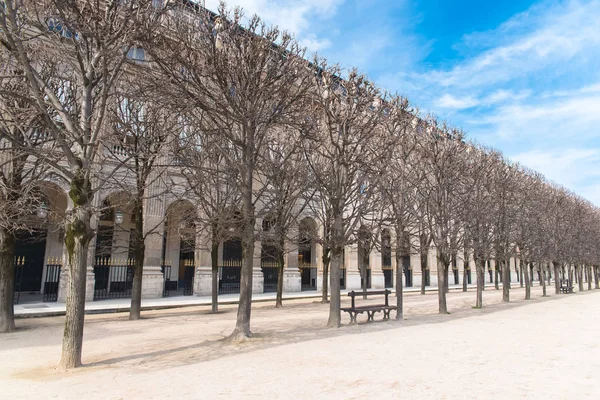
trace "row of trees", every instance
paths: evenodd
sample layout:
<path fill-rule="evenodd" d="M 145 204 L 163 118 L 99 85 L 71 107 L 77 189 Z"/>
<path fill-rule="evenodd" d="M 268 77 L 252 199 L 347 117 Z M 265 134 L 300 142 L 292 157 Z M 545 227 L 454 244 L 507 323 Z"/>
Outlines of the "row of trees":
<path fill-rule="evenodd" d="M 600 235 L 599 210 L 571 192 L 545 181 L 542 176 L 505 160 L 499 153 L 467 141 L 461 132 L 422 115 L 405 99 L 385 92 L 356 70 L 345 71 L 317 56 L 307 63 L 304 50 L 290 35 L 222 4 L 217 15 L 190 4 L 150 0 L 108 1 L 5 0 L 0 11 L 0 136 L 2 162 L 1 203 L 7 210 L 0 220 L 0 282 L 2 289 L 0 331 L 14 330 L 12 311 L 15 232 L 24 228 L 19 212 L 25 202 L 36 204 L 36 196 L 14 196 L 18 193 L 35 193 L 36 182 L 52 174 L 67 183 L 72 204 L 64 220 L 68 278 L 67 308 L 61 365 L 67 369 L 81 365 L 86 273 L 89 245 L 94 238 L 99 192 L 109 185 L 121 185 L 130 193 L 135 216 L 135 267 L 131 319 L 139 318 L 143 266 L 161 262 L 148 253 L 146 244 L 157 235 L 158 218 L 147 218 L 164 194 L 193 198 L 200 211 L 193 217 L 212 259 L 213 309 L 216 313 L 218 243 L 235 235 L 242 243 L 240 302 L 232 341 L 250 337 L 251 308 L 255 243 L 259 240 L 273 248 L 280 267 L 277 302 L 280 307 L 285 254 L 296 239 L 299 215 L 309 213 L 317 217 L 321 229 L 312 233 L 323 248 L 323 260 L 331 296 L 328 326 L 340 327 L 340 273 L 345 247 L 361 242 L 363 249 L 381 247 L 382 228 L 392 228 L 396 266 L 398 319 L 402 319 L 402 257 L 413 251 L 420 251 L 424 269 L 428 249 L 433 246 L 438 254 L 439 313 L 447 313 L 446 294 L 448 269 L 457 258 L 475 261 L 477 273 L 477 308 L 482 306 L 485 262 L 493 258 L 502 269 L 504 300 L 509 301 L 508 258 L 518 256 L 522 264 L 552 265 L 556 277 L 565 265 L 596 275 L 600 257 L 595 245 Z"/>

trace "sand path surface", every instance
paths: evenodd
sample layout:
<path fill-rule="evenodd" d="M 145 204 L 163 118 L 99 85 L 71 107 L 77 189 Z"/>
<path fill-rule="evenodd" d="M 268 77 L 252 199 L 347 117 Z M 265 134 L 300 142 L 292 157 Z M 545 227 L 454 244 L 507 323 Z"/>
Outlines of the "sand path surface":
<path fill-rule="evenodd" d="M 144 320 L 129 322 L 125 314 L 87 315 L 84 344 L 84 368 L 65 373 L 53 367 L 59 360 L 63 317 L 18 320 L 19 331 L 0 337 L 0 398 L 119 399 L 148 399 L 279 398 L 284 399 L 357 398 L 398 399 L 489 398 L 493 399 L 600 398 L 598 379 L 600 360 L 598 308 L 600 304 L 600 290 L 542 298 L 540 288 L 534 287 L 532 301 L 522 301 L 524 290 L 516 288 L 511 291 L 511 304 L 500 304 L 501 291 L 489 290 L 484 291 L 485 310 L 473 310 L 474 292 L 448 294 L 450 315 L 437 315 L 437 294 L 406 296 L 406 320 L 344 326 L 339 329 L 325 329 L 328 306 L 305 300 L 287 302 L 284 309 L 274 309 L 270 304 L 257 304 L 253 311 L 253 327 L 256 337 L 243 343 L 230 343 L 224 340 L 235 324 L 235 306 L 222 307 L 223 313 L 211 316 L 204 307 L 146 312 Z"/>

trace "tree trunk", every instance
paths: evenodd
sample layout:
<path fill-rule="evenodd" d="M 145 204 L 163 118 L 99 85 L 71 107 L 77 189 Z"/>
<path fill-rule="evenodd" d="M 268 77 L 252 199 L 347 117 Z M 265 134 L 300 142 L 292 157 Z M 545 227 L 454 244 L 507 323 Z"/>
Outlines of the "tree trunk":
<path fill-rule="evenodd" d="M 331 294 L 329 318 L 327 325 L 329 327 L 338 328 L 341 324 L 341 311 L 340 309 L 341 305 L 340 282 L 340 271 L 342 252 L 335 248 L 332 252 L 332 256 L 330 270 L 330 282 Z"/>
<path fill-rule="evenodd" d="M 396 304 L 397 308 L 396 313 L 396 320 L 403 320 L 403 281 L 402 277 L 403 273 L 402 256 L 404 247 L 403 244 L 403 235 L 404 229 L 400 228 L 395 230 L 397 231 L 396 238 L 396 249 L 395 253 L 396 263 Z"/>
<path fill-rule="evenodd" d="M 463 266 L 463 278 L 462 291 L 467 293 L 468 276 L 470 273 L 468 257 L 468 254 L 465 250 L 465 262 Z"/>
<path fill-rule="evenodd" d="M 325 304 L 330 302 L 329 301 L 328 293 L 329 289 L 328 284 L 330 279 L 329 276 L 330 259 L 331 261 L 329 254 L 325 260 L 325 254 L 323 257 L 323 273 L 322 294 L 322 298 L 321 302 Z"/>
<path fill-rule="evenodd" d="M 522 288 L 524 287 L 523 276 L 523 264 L 522 260 L 519 260 L 519 272 L 518 270 L 520 286 Z"/>
<path fill-rule="evenodd" d="M 576 269 L 578 277 L 578 283 L 579 291 L 582 292 L 584 291 L 583 278 L 583 267 L 582 265 L 578 265 L 577 267 L 576 265 Z"/>
<path fill-rule="evenodd" d="M 242 200 L 243 204 L 242 257 L 243 258 L 241 271 L 240 284 L 240 293 L 236 324 L 230 338 L 235 340 L 247 338 L 251 338 L 252 334 L 250 327 L 253 283 L 253 270 L 254 256 L 255 234 L 255 207 L 253 201 L 253 193 L 254 167 L 248 164 L 244 180 L 244 184 Z M 244 162 L 252 164 L 253 154 L 251 149 L 246 149 L 245 159 Z"/>
<path fill-rule="evenodd" d="M 211 246 L 211 279 L 212 283 L 211 294 L 211 311 L 214 315 L 218 313 L 218 294 L 219 290 L 218 285 L 218 260 L 219 242 L 216 236 L 213 236 Z"/>
<path fill-rule="evenodd" d="M 425 287 L 426 280 L 425 282 L 427 270 L 427 251 L 421 251 L 420 259 L 421 269 L 421 290 L 420 292 L 423 296 L 425 293 Z"/>
<path fill-rule="evenodd" d="M 586 278 L 588 285 L 588 290 L 591 290 L 592 288 L 591 270 L 591 266 L 587 265 L 586 266 Z"/>
<path fill-rule="evenodd" d="M 555 294 L 560 294 L 560 268 L 558 263 L 557 262 L 553 262 L 554 271 L 555 287 Z"/>
<path fill-rule="evenodd" d="M 483 308 L 483 292 L 485 284 L 485 260 L 475 260 L 476 268 L 477 289 L 476 290 L 476 308 Z"/>
<path fill-rule="evenodd" d="M 14 311 L 14 298 L 15 256 L 15 250 L 16 242 L 13 235 L 3 228 L 0 228 L 0 333 L 7 333 L 15 330 Z"/>
<path fill-rule="evenodd" d="M 525 289 L 525 300 L 530 300 L 531 298 L 531 291 L 530 270 L 528 264 L 527 266 L 527 261 L 521 260 L 522 269 L 524 273 Z"/>
<path fill-rule="evenodd" d="M 494 271 L 494 284 L 495 290 L 499 290 L 499 266 L 501 263 L 501 261 L 498 261 L 498 257 L 496 260 Z"/>
<path fill-rule="evenodd" d="M 598 270 L 598 266 L 593 266 L 594 277 L 595 285 L 595 289 L 599 289 L 600 288 L 599 275 Z"/>
<path fill-rule="evenodd" d="M 501 264 L 502 270 L 502 280 L 503 294 L 502 301 L 505 302 L 509 302 L 510 300 L 510 263 L 508 259 Z"/>
<path fill-rule="evenodd" d="M 278 270 L 277 292 L 276 297 L 276 303 L 275 308 L 279 308 L 283 307 L 282 299 L 283 287 L 284 260 L 284 246 L 283 239 L 286 235 L 284 233 L 279 244 L 278 259 L 277 258 L 278 266 L 277 264 Z"/>
<path fill-rule="evenodd" d="M 94 234 L 90 226 L 91 212 L 88 204 L 78 206 L 76 200 L 72 220 L 68 222 L 65 232 L 65 245 L 68 252 L 68 275 L 65 326 L 64 331 L 60 367 L 68 369 L 82 366 L 82 349 L 85 309 L 87 262 L 89 243 Z M 84 192 L 84 188 L 79 186 L 77 181 L 72 184 L 71 197 L 83 202 L 87 198 L 92 198 L 88 193 Z"/>
<path fill-rule="evenodd" d="M 334 218 L 334 222 L 332 231 L 332 236 L 334 244 L 332 248 L 332 260 L 330 274 L 330 280 L 331 294 L 329 318 L 327 325 L 328 327 L 337 328 L 341 326 L 341 313 L 340 272 L 342 261 L 343 248 L 342 247 L 344 242 L 343 221 L 343 217 L 341 213 L 338 213 Z"/>
<path fill-rule="evenodd" d="M 142 291 L 143 269 L 145 250 L 145 246 L 143 234 L 143 208 L 141 200 L 144 196 L 143 193 L 135 200 L 134 211 L 136 218 L 134 252 L 134 273 L 131 298 L 131 303 L 129 319 L 134 320 L 140 319 L 141 315 L 141 301 Z"/>
<path fill-rule="evenodd" d="M 447 307 L 447 303 L 445 287 L 448 267 L 448 265 L 442 265 L 442 268 L 438 267 L 438 292 L 439 314 L 448 314 Z"/>
<path fill-rule="evenodd" d="M 546 284 L 546 280 L 544 275 L 545 271 L 542 261 L 538 263 L 539 273 L 541 274 L 540 278 L 540 282 L 542 285 L 543 289 L 543 293 L 542 297 L 546 297 L 547 295 Z"/>

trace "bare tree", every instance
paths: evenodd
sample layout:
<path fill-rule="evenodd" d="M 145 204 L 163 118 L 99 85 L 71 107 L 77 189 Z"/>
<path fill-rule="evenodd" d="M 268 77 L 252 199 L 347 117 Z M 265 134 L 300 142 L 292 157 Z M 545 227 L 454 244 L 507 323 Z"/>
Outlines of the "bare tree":
<path fill-rule="evenodd" d="M 315 191 L 312 183 L 304 153 L 302 151 L 302 137 L 299 130 L 288 128 L 271 132 L 261 169 L 260 178 L 265 189 L 263 193 L 263 204 L 268 229 L 263 233 L 262 242 L 276 252 L 270 256 L 276 259 L 278 270 L 276 308 L 283 307 L 284 258 L 287 250 L 291 250 L 286 243 L 299 243 L 298 231 L 292 231 L 293 226 L 298 223 L 298 218 L 306 208 L 307 204 L 313 201 Z"/>
<path fill-rule="evenodd" d="M 424 225 L 431 234 L 433 243 L 436 247 L 437 259 L 442 266 L 438 266 L 438 293 L 439 311 L 442 315 L 447 313 L 446 292 L 446 285 L 448 270 L 454 256 L 463 246 L 462 242 L 464 231 L 460 218 L 462 207 L 460 199 L 460 194 L 464 179 L 463 170 L 466 148 L 463 144 L 463 135 L 460 131 L 451 129 L 431 118 L 428 122 L 427 132 L 419 137 L 417 149 L 418 161 L 420 168 L 417 187 L 418 206 L 421 210 Z"/>
<path fill-rule="evenodd" d="M 52 143 L 47 143 L 41 129 L 41 122 L 36 109 L 25 98 L 12 95 L 25 91 L 25 81 L 22 71 L 15 69 L 15 61 L 2 41 L 0 48 L 0 195 L 0 333 L 12 332 L 15 328 L 14 313 L 14 303 L 15 249 L 18 232 L 30 230 L 29 220 L 33 210 L 47 206 L 39 192 L 39 180 L 44 178 L 44 165 L 37 159 L 31 157 L 28 148 L 37 148 L 43 146 L 48 153 L 52 154 Z"/>
<path fill-rule="evenodd" d="M 383 132 L 389 139 L 391 146 L 389 159 L 390 163 L 384 172 L 380 190 L 384 198 L 384 205 L 387 209 L 388 219 L 395 231 L 395 239 L 394 248 L 396 263 L 396 303 L 397 308 L 396 319 L 403 320 L 403 272 L 402 257 L 410 254 L 411 243 L 408 231 L 413 223 L 412 218 L 415 205 L 415 196 L 414 179 L 411 175 L 414 167 L 412 164 L 414 157 L 412 157 L 416 144 L 416 138 L 414 134 L 415 125 L 418 124 L 418 114 L 409 108 L 408 100 L 398 96 L 390 98 L 386 105 L 388 110 L 381 122 L 381 128 Z"/>
<path fill-rule="evenodd" d="M 199 230 L 206 232 L 209 237 L 208 249 L 211 255 L 211 306 L 212 313 L 218 313 L 218 295 L 219 291 L 218 280 L 218 259 L 220 243 L 236 237 L 240 222 L 240 216 L 238 207 L 240 198 L 238 188 L 230 182 L 240 179 L 234 175 L 238 172 L 226 162 L 222 147 L 227 145 L 227 141 L 217 134 L 208 134 L 195 124 L 184 122 L 186 126 L 186 133 L 178 147 L 177 156 L 182 165 L 182 171 L 200 209 L 200 213 L 196 218 Z"/>
<path fill-rule="evenodd" d="M 340 299 L 340 269 L 344 247 L 356 241 L 358 230 L 365 217 L 373 210 L 378 184 L 385 161 L 384 142 L 381 138 L 378 125 L 385 108 L 381 106 L 379 90 L 364 76 L 353 70 L 348 73 L 348 78 L 342 81 L 340 68 L 336 66 L 330 67 L 325 60 L 316 59 L 314 63 L 318 71 L 315 78 L 316 93 L 310 116 L 313 128 L 306 136 L 305 153 L 316 184 L 317 192 L 317 201 L 313 203 L 313 207 L 326 204 L 326 212 L 314 212 L 321 215 L 329 213 L 331 224 L 328 237 L 321 238 L 331 253 L 330 279 L 331 297 L 328 327 L 339 327 L 341 322 Z"/>
<path fill-rule="evenodd" d="M 229 11 L 221 2 L 218 19 L 206 10 L 197 10 L 193 6 L 172 15 L 167 23 L 169 29 L 153 47 L 153 59 L 169 80 L 173 96 L 189 105 L 187 115 L 208 132 L 217 132 L 227 140 L 228 146 L 222 149 L 222 155 L 229 168 L 237 168 L 235 184 L 241 197 L 243 264 L 241 274 L 240 297 L 236 326 L 231 336 L 232 339 L 251 337 L 250 323 L 253 276 L 254 247 L 257 236 L 256 217 L 261 188 L 256 186 L 256 178 L 260 170 L 261 157 L 266 148 L 268 132 L 276 128 L 291 115 L 297 115 L 311 83 L 303 57 L 305 52 L 290 35 L 274 27 L 267 27 L 257 15 L 247 20 L 240 9 Z"/>
<path fill-rule="evenodd" d="M 499 158 L 498 154 L 471 144 L 466 144 L 465 184 L 462 190 L 461 198 L 463 203 L 463 212 L 461 218 L 464 222 L 465 250 L 469 245 L 472 249 L 476 270 L 477 283 L 476 302 L 475 308 L 483 308 L 483 290 L 485 283 L 485 264 L 491 255 L 494 238 L 494 223 L 493 219 L 494 201 L 494 186 L 493 172 L 495 168 L 499 167 Z M 465 256 L 465 264 L 469 257 Z"/>
<path fill-rule="evenodd" d="M 60 365 L 65 368 L 81 366 L 84 313 L 86 270 L 89 243 L 95 235 L 91 223 L 93 212 L 92 201 L 95 191 L 102 183 L 97 180 L 95 162 L 101 151 L 101 145 L 106 133 L 106 112 L 116 84 L 121 76 L 129 49 L 141 31 L 156 24 L 159 15 L 151 0 L 134 0 L 126 2 L 110 1 L 97 3 L 73 1 L 63 2 L 39 0 L 5 1 L 0 20 L 2 41 L 14 57 L 17 68 L 22 70 L 27 83 L 27 91 L 19 95 L 27 98 L 39 114 L 45 128 L 60 150 L 64 162 L 54 163 L 34 148 L 29 148 L 30 154 L 44 160 L 68 180 L 73 208 L 68 214 L 65 230 L 65 244 L 67 248 L 69 277 L 63 347 Z M 18 138 L 7 136 L 14 144 Z"/>
<path fill-rule="evenodd" d="M 119 90 L 115 97 L 116 106 L 109 115 L 114 131 L 112 140 L 104 143 L 105 150 L 111 158 L 122 161 L 119 169 L 108 183 L 120 188 L 131 194 L 130 201 L 135 222 L 134 228 L 130 237 L 133 242 L 128 244 L 133 251 L 133 282 L 129 320 L 138 320 L 141 315 L 142 282 L 147 238 L 151 235 L 158 235 L 157 229 L 165 219 L 164 215 L 157 220 L 146 221 L 146 213 L 151 203 L 164 196 L 168 189 L 167 172 L 173 158 L 169 152 L 173 150 L 173 143 L 179 138 L 182 127 L 167 105 L 161 103 L 159 91 L 139 78 L 148 73 L 147 68 L 134 61 L 129 67 L 127 75 L 120 80 Z"/>

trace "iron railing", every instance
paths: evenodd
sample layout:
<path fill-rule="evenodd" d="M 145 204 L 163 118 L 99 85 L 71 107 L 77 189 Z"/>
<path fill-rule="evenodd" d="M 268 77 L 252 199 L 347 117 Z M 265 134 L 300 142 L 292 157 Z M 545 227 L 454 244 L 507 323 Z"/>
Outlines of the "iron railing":
<path fill-rule="evenodd" d="M 264 285 L 263 292 L 277 292 L 277 287 L 280 267 L 276 261 L 269 261 L 261 260 L 261 269 L 263 273 L 264 279 Z"/>
<path fill-rule="evenodd" d="M 116 259 L 98 258 L 94 267 L 95 280 L 94 291 L 94 300 L 122 298 L 127 298 L 131 297 L 131 291 L 133 283 L 133 274 L 134 259 Z"/>
<path fill-rule="evenodd" d="M 393 269 L 389 266 L 384 266 L 383 272 L 384 278 L 384 287 L 387 288 L 393 288 L 394 285 L 393 280 Z"/>
<path fill-rule="evenodd" d="M 405 286 L 408 287 L 413 287 L 413 271 L 411 268 L 407 267 L 405 267 L 403 271 L 405 278 Z"/>
<path fill-rule="evenodd" d="M 317 280 L 317 268 L 311 264 L 301 263 L 299 267 L 301 275 L 301 290 L 304 291 L 317 290 L 316 278 Z"/>
<path fill-rule="evenodd" d="M 161 270 L 163 274 L 163 288 L 162 297 L 169 297 L 170 295 L 170 291 L 173 290 L 173 283 L 175 284 L 175 290 L 176 288 L 177 282 L 172 282 L 171 281 L 171 265 L 165 265 L 165 263 L 163 263 L 162 267 L 161 265 Z"/>
<path fill-rule="evenodd" d="M 184 264 L 183 275 L 183 295 L 186 296 L 193 295 L 193 287 L 195 272 L 195 265 L 194 260 L 183 260 Z"/>
<path fill-rule="evenodd" d="M 46 274 L 44 283 L 43 300 L 45 302 L 56 302 L 58 298 L 58 294 L 61 271 L 62 264 L 60 258 L 50 258 L 46 267 Z"/>
<path fill-rule="evenodd" d="M 240 292 L 241 268 L 241 260 L 223 260 L 221 265 L 219 267 L 219 294 L 238 293 Z"/>
<path fill-rule="evenodd" d="M 13 298 L 14 304 L 19 304 L 20 298 L 20 294 L 22 285 L 23 273 L 25 261 L 25 257 L 23 256 L 21 257 L 15 257 L 14 262 L 15 267 L 14 284 L 14 296 Z"/>

